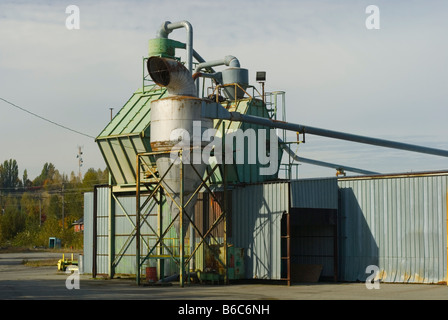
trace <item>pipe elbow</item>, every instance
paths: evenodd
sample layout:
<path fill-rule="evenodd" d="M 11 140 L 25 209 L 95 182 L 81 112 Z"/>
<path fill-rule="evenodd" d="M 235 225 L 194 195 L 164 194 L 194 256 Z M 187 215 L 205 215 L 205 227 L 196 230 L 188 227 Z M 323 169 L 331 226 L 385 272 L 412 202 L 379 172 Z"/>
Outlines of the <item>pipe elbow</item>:
<path fill-rule="evenodd" d="M 185 28 L 189 34 L 192 32 L 193 28 L 191 24 L 187 21 L 183 20 L 185 21 L 181 21 L 173 23 L 170 21 L 165 21 L 160 27 L 156 35 L 160 38 L 167 38 L 170 33 L 174 30 L 180 28 Z"/>
<path fill-rule="evenodd" d="M 165 21 L 158 30 L 157 35 L 160 38 L 168 38 L 169 33 L 170 33 L 173 31 L 168 28 L 169 23 L 170 24 L 172 23 L 169 21 Z"/>
<path fill-rule="evenodd" d="M 238 59 L 236 57 L 229 55 L 227 55 L 224 60 L 226 66 L 235 67 L 240 67 L 240 63 Z"/>
<path fill-rule="evenodd" d="M 162 26 L 163 29 L 168 33 L 175 29 L 184 28 L 186 29 L 187 33 L 191 35 L 193 31 L 193 28 L 190 22 L 189 22 L 185 20 L 181 21 L 172 23 L 170 21 L 166 21 Z"/>
<path fill-rule="evenodd" d="M 148 59 L 147 64 L 147 69 L 152 80 L 161 87 L 166 87 L 170 95 L 175 96 L 183 95 L 184 96 L 196 96 L 196 90 L 194 82 L 190 72 L 179 62 L 175 60 L 153 56 Z"/>
<path fill-rule="evenodd" d="M 189 22 L 185 20 L 181 21 L 178 23 L 181 24 L 187 31 L 192 32 L 193 28 L 190 22 Z"/>

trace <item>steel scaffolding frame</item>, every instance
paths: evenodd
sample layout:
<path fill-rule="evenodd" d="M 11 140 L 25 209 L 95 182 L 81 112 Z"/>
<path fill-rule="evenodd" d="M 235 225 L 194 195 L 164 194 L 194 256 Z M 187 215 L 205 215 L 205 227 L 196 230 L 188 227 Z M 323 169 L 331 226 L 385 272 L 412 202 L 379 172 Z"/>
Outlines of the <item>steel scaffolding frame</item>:
<path fill-rule="evenodd" d="M 146 158 L 151 159 L 154 155 L 172 153 L 172 151 L 162 151 L 141 153 L 137 154 L 136 165 L 136 277 L 137 285 L 140 285 L 141 279 L 141 268 L 147 259 L 155 259 L 159 260 L 170 258 L 179 266 L 179 283 L 182 288 L 185 283 L 190 281 L 190 277 L 186 275 L 186 267 L 197 251 L 202 244 L 206 245 L 211 249 L 210 245 L 207 240 L 208 237 L 213 237 L 216 242 L 219 243 L 213 236 L 211 232 L 216 228 L 219 223 L 224 223 L 223 245 L 224 255 L 224 261 L 212 250 L 216 260 L 224 267 L 224 283 L 228 284 L 227 265 L 228 267 L 227 256 L 227 193 L 226 172 L 225 165 L 223 165 L 224 172 L 223 177 L 223 201 L 221 202 L 210 188 L 210 179 L 219 166 L 217 165 L 208 170 L 205 178 L 201 176 L 193 165 L 190 166 L 194 170 L 201 182 L 185 203 L 184 200 L 184 164 L 182 160 L 183 149 L 179 149 L 177 159 L 173 160 L 167 171 L 159 178 L 152 164 L 147 162 Z M 145 206 L 152 198 L 159 203 L 159 208 L 162 208 L 161 200 L 164 195 L 170 198 L 179 210 L 179 212 L 172 220 L 166 229 L 163 231 L 162 220 L 162 210 L 158 210 L 158 223 L 157 232 L 151 225 L 150 227 L 156 236 L 156 241 L 145 256 L 141 257 L 141 240 L 140 230 L 142 222 L 146 222 L 147 215 L 142 211 Z M 221 209 L 221 213 L 215 220 L 206 232 L 203 235 L 185 208 L 199 192 L 203 187 L 212 196 Z M 174 170 L 173 166 L 176 161 L 179 161 L 180 179 L 180 203 L 175 202 L 173 195 L 163 186 L 163 182 L 169 171 Z M 185 255 L 184 230 L 183 222 L 186 217 L 201 239 L 189 256 Z M 168 232 L 176 220 L 179 219 L 179 255 L 177 256 L 163 243 Z M 142 186 L 150 193 L 141 205 L 140 199 Z M 142 172 L 147 173 L 149 179 L 142 179 Z M 159 267 L 163 276 L 163 260 Z M 168 255 L 163 254 L 162 249 L 167 249 Z"/>

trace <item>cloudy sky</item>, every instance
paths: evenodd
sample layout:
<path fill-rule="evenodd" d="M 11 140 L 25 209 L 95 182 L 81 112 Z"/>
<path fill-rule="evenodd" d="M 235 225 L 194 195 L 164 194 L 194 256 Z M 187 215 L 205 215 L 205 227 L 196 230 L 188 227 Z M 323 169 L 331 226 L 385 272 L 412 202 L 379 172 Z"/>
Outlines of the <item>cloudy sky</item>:
<path fill-rule="evenodd" d="M 322 128 L 439 148 L 448 150 L 448 41 L 446 41 L 448 1 L 363 1 L 303 1 L 299 0 L 253 1 L 170 0 L 158 1 L 18 1 L 0 0 L 0 97 L 47 119 L 95 138 L 109 122 L 111 107 L 115 115 L 141 83 L 142 57 L 147 55 L 149 39 L 154 38 L 159 27 L 165 21 L 189 21 L 194 27 L 194 49 L 207 60 L 220 59 L 226 55 L 235 55 L 242 65 L 250 70 L 250 80 L 255 85 L 255 71 L 267 71 L 266 91 L 286 91 L 286 121 Z M 45 162 L 52 162 L 62 173 L 78 172 L 77 146 L 83 146 L 84 171 L 91 167 L 104 169 L 105 165 L 94 139 L 62 128 L 27 113 L 0 100 L 0 161 L 12 158 L 17 160 L 21 174 L 25 168 L 31 178 L 38 176 Z M 386 173 L 448 169 L 448 159 L 439 157 L 364 145 L 308 135 L 305 143 L 293 148 L 303 157 Z M 335 170 L 304 164 L 299 167 L 301 177 L 334 176 Z M 80 30 L 66 29 L 67 8 L 72 3 L 80 8 Z M 366 28 L 366 7 L 372 4 L 380 9 L 380 30 Z M 173 32 L 169 38 L 185 42 L 185 31 L 181 29 Z"/>

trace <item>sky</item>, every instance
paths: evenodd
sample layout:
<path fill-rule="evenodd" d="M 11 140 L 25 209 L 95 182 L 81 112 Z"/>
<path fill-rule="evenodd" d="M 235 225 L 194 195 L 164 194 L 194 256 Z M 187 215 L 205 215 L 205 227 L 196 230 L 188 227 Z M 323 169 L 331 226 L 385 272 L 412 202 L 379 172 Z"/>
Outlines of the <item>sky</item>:
<path fill-rule="evenodd" d="M 0 161 L 16 158 L 21 175 L 26 168 L 31 179 L 39 175 L 45 162 L 52 162 L 61 173 L 78 173 L 78 145 L 83 149 L 83 174 L 89 168 L 104 169 L 106 165 L 93 138 L 99 135 L 110 120 L 110 108 L 115 115 L 141 85 L 142 57 L 148 56 L 148 40 L 156 37 L 156 32 L 164 21 L 189 21 L 193 27 L 194 49 L 207 61 L 220 59 L 229 54 L 237 57 L 243 67 L 249 69 L 250 82 L 255 86 L 255 71 L 267 71 L 265 91 L 286 91 L 286 120 L 293 123 L 448 150 L 448 44 L 446 40 L 448 1 L 408 1 L 329 1 L 278 0 L 274 1 L 213 1 L 209 0 L 119 1 L 18 1 L 0 0 L 0 97 L 26 110 L 78 132 L 71 131 L 43 120 L 0 100 Z M 447 158 L 372 146 L 316 136 L 306 135 L 306 142 L 292 148 L 302 157 L 383 173 L 398 173 L 448 169 Z M 298 168 L 300 178 L 335 176 L 336 170 L 302 163 Z M 77 5 L 80 12 L 80 29 L 70 30 L 66 26 L 68 5 Z M 372 13 L 365 13 L 368 5 L 376 5 L 379 10 L 379 29 L 369 29 L 365 25 Z M 170 39 L 186 41 L 184 28 L 171 32 Z M 295 139 L 295 133 L 287 133 L 291 139 Z"/>

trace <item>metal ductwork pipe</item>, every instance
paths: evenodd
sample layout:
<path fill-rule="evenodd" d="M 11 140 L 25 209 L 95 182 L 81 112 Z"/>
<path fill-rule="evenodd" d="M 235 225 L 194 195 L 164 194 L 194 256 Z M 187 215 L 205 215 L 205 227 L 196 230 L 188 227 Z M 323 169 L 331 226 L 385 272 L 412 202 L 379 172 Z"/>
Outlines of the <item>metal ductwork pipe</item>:
<path fill-rule="evenodd" d="M 170 95 L 174 96 L 176 95 L 196 97 L 196 93 L 194 81 L 190 73 L 181 63 L 176 60 L 153 56 L 148 59 L 147 64 L 147 68 L 150 76 L 154 82 L 160 86 L 167 88 Z"/>
<path fill-rule="evenodd" d="M 241 88 L 236 88 L 232 86 L 228 86 L 224 87 L 224 93 L 229 99 L 233 100 L 241 98 L 244 96 L 244 91 L 249 84 L 249 79 L 248 70 L 240 67 L 240 63 L 238 59 L 233 56 L 229 55 L 224 58 L 220 60 L 217 60 L 201 63 L 196 67 L 195 72 L 193 76 L 196 80 L 200 76 L 210 77 L 215 79 L 219 84 L 226 85 L 238 84 Z M 211 75 L 199 73 L 201 69 L 208 68 L 220 65 L 225 65 L 229 67 L 221 72 L 218 72 Z M 197 84 L 197 88 L 199 91 L 199 87 Z"/>
<path fill-rule="evenodd" d="M 230 112 L 220 105 L 216 109 L 209 111 L 204 111 L 204 116 L 209 118 L 242 122 L 255 124 L 273 128 L 282 129 L 302 133 L 324 136 L 330 138 L 355 142 L 402 150 L 445 157 L 448 157 L 448 150 L 439 149 L 416 145 L 381 139 L 357 135 L 335 131 L 297 124 L 275 120 L 244 114 L 237 112 Z"/>
<path fill-rule="evenodd" d="M 186 63 L 187 67 L 191 75 L 193 70 L 192 64 L 193 52 L 194 54 L 193 45 L 193 28 L 191 24 L 187 21 L 183 21 L 172 23 L 169 20 L 163 23 L 158 32 L 158 38 L 167 38 L 168 36 L 173 30 L 181 28 L 185 28 L 187 32 L 186 48 L 187 54 L 187 59 Z"/>
<path fill-rule="evenodd" d="M 205 62 L 198 64 L 195 70 L 195 73 L 200 71 L 202 69 L 209 68 L 207 67 L 219 66 L 224 65 L 232 67 L 240 67 L 240 65 L 239 61 L 236 57 L 229 55 L 228 54 L 225 58 L 218 60 L 211 61 Z"/>
<path fill-rule="evenodd" d="M 195 78 L 196 87 L 199 92 L 199 88 L 198 77 L 205 77 L 214 79 L 218 84 L 222 83 L 222 72 L 210 73 L 201 73 L 200 71 L 203 69 L 214 70 L 210 68 L 212 67 L 225 65 L 234 68 L 239 68 L 240 66 L 239 60 L 235 57 L 230 55 L 226 55 L 223 59 L 204 62 L 202 62 L 197 65 L 193 75 L 194 80 Z"/>

